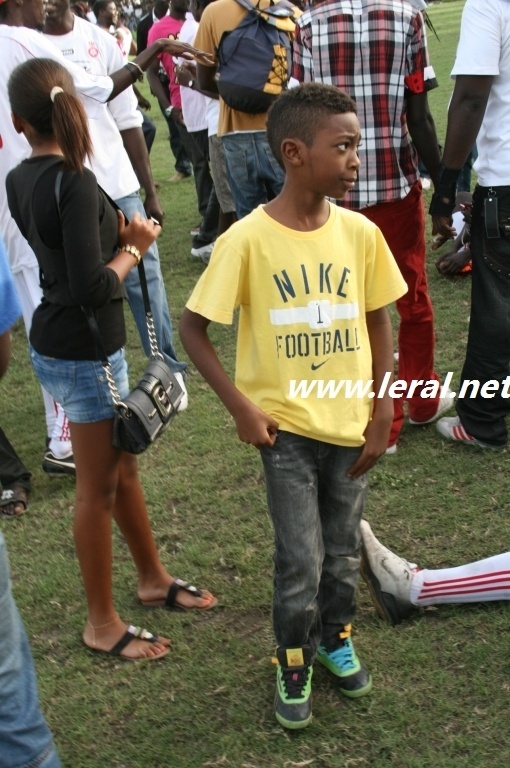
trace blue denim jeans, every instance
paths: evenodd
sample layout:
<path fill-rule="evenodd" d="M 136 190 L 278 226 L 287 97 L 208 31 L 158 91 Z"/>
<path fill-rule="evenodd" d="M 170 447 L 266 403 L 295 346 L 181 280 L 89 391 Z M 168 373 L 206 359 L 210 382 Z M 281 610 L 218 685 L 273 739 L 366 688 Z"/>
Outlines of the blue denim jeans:
<path fill-rule="evenodd" d="M 57 754 L 51 733 L 39 708 L 35 671 L 27 637 L 12 595 L 9 574 L 8 558 L 4 538 L 0 532 L 0 765 L 6 768 L 60 768 L 61 764 Z"/>
<path fill-rule="evenodd" d="M 275 531 L 273 622 L 278 647 L 294 648 L 309 644 L 314 654 L 320 643 L 331 648 L 337 646 L 338 634 L 353 619 L 360 561 L 360 540 L 359 525 L 363 513 L 368 485 L 366 476 L 352 481 L 346 474 L 363 449 L 336 446 L 280 430 L 274 447 L 260 449 L 265 472 L 269 510 Z"/>
<path fill-rule="evenodd" d="M 187 367 L 186 363 L 178 360 L 173 344 L 172 327 L 165 287 L 160 265 L 159 254 L 155 241 L 143 258 L 152 313 L 158 341 L 159 348 L 172 372 L 185 371 Z M 138 271 L 133 267 L 124 281 L 129 304 L 137 326 L 146 355 L 150 356 L 150 348 L 145 318 L 145 312 Z M 146 219 L 146 214 L 139 193 L 134 193 L 114 201 L 130 220 L 136 210 Z"/>
<path fill-rule="evenodd" d="M 264 131 L 227 134 L 222 137 L 225 154 L 228 180 L 236 208 L 237 217 L 240 219 L 248 214 L 258 206 L 277 196 L 282 189 L 285 177 L 284 172 L 277 162 L 270 148 Z"/>
<path fill-rule="evenodd" d="M 485 230 L 484 203 L 489 194 L 489 189 L 478 186 L 474 190 L 471 229 L 471 249 L 473 266 L 470 321 L 466 355 L 460 382 L 475 380 L 479 382 L 481 388 L 485 382 L 492 380 L 499 382 L 499 390 L 493 398 L 484 398 L 479 394 L 473 398 L 468 395 L 457 399 L 457 411 L 465 430 L 481 441 L 496 447 L 505 446 L 508 436 L 506 417 L 510 412 L 510 399 L 501 396 L 503 380 L 510 374 L 510 234 L 505 227 L 510 225 L 510 186 L 493 188 L 492 196 L 497 197 L 500 236 L 496 238 L 487 238 Z"/>
<path fill-rule="evenodd" d="M 115 410 L 111 392 L 108 385 L 105 371 L 100 360 L 72 360 L 60 359 L 39 355 L 30 344 L 30 358 L 38 380 L 62 407 L 71 423 L 91 423 L 115 418 Z M 129 394 L 128 370 L 123 347 L 108 357 L 113 378 L 121 400 Z"/>

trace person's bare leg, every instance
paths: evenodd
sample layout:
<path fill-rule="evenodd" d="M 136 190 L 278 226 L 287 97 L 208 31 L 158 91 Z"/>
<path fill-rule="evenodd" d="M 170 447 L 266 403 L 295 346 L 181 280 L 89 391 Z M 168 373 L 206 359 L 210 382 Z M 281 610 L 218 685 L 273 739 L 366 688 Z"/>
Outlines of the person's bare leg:
<path fill-rule="evenodd" d="M 174 577 L 169 574 L 161 562 L 152 533 L 143 491 L 140 482 L 136 457 L 126 453 L 120 453 L 119 470 L 116 500 L 113 511 L 113 516 L 119 527 L 130 550 L 138 572 L 138 596 L 143 603 L 163 604 Z M 205 609 L 217 604 L 217 600 L 206 590 L 201 590 L 204 597 L 197 597 L 182 589 L 178 592 L 178 603 L 184 607 Z"/>
<path fill-rule="evenodd" d="M 111 522 L 119 478 L 119 465 L 120 453 L 112 445 L 112 420 L 105 420 L 96 423 L 82 424 L 70 423 L 72 441 L 76 467 L 76 502 L 74 522 L 74 538 L 87 600 L 87 622 L 83 635 L 84 644 L 94 649 L 108 651 L 117 644 L 128 628 L 115 611 L 112 592 L 112 557 Z M 161 655 L 169 644 L 167 638 L 159 638 L 157 642 L 151 643 L 137 639 L 132 640 L 122 652 L 122 656 L 137 659 Z"/>

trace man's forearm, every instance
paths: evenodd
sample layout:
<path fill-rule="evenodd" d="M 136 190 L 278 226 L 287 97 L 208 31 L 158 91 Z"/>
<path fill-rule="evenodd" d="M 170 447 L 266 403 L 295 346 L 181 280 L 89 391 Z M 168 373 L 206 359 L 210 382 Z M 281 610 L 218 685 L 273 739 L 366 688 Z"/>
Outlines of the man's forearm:
<path fill-rule="evenodd" d="M 167 88 L 166 90 L 159 78 L 159 62 L 154 61 L 149 67 L 147 71 L 147 76 L 152 94 L 157 98 L 158 102 L 163 110 L 170 106 L 169 94 Z"/>
<path fill-rule="evenodd" d="M 410 135 L 417 152 L 431 178 L 435 186 L 437 182 L 440 160 L 440 153 L 434 120 L 428 106 L 427 94 L 423 93 L 418 95 L 410 95 L 407 100 L 407 123 Z"/>
<path fill-rule="evenodd" d="M 458 76 L 448 113 L 448 121 L 445 145 L 442 159 L 445 166 L 452 169 L 461 169 L 465 162 L 475 142 L 482 123 L 493 80 L 492 76 Z"/>
<path fill-rule="evenodd" d="M 131 68 L 124 66 L 116 72 L 110 75 L 114 85 L 109 101 L 111 100 L 126 88 L 134 83 L 134 77 Z M 133 61 L 144 73 L 149 66 L 163 50 L 161 44 L 163 41 L 158 40 L 136 57 Z"/>
<path fill-rule="evenodd" d="M 210 97 L 219 92 L 218 91 L 216 76 L 217 68 L 203 65 L 199 63 L 197 65 L 197 79 L 200 90 L 208 93 Z"/>
<path fill-rule="evenodd" d="M 156 193 L 152 173 L 149 157 L 142 129 L 138 127 L 134 127 L 120 132 L 122 137 L 123 143 L 127 153 L 140 184 L 144 189 L 147 195 Z"/>

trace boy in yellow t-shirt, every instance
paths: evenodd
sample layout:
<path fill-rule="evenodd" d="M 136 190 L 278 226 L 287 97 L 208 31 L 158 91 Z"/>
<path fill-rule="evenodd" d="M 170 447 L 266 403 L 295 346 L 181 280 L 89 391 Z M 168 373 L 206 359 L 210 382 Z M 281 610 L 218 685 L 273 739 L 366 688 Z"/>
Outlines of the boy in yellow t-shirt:
<path fill-rule="evenodd" d="M 371 691 L 372 677 L 358 660 L 350 636 L 359 571 L 360 525 L 367 488 L 367 472 L 385 451 L 393 415 L 393 402 L 378 391 L 385 375 L 393 370 L 392 335 L 386 305 L 406 293 L 405 283 L 378 228 L 361 215 L 328 203 L 326 197 L 340 199 L 354 186 L 360 164 L 357 152 L 360 136 L 354 101 L 334 87 L 311 83 L 282 93 L 269 112 L 267 134 L 271 149 L 287 174 L 281 195 L 234 225 L 217 242 L 209 265 L 194 290 L 181 320 L 181 337 L 188 354 L 234 418 L 240 439 L 260 449 L 266 478 L 269 509 L 275 531 L 275 570 L 273 618 L 278 660 L 275 708 L 277 720 L 286 728 L 303 728 L 311 721 L 311 670 L 315 656 L 334 674 L 341 693 L 357 698 Z M 235 308 L 240 308 L 235 386 L 220 363 L 206 330 L 210 321 L 231 323 Z M 346 393 L 358 383 L 357 396 Z"/>

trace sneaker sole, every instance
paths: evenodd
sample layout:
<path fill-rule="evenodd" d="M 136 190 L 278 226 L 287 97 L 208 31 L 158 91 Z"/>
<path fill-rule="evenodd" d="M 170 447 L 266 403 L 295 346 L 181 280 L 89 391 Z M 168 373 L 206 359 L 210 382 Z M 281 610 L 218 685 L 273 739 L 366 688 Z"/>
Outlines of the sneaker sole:
<path fill-rule="evenodd" d="M 373 687 L 373 681 L 371 675 L 367 684 L 362 688 L 353 691 L 343 688 L 340 685 L 339 688 L 340 692 L 345 696 L 353 699 L 361 697 L 370 693 Z M 336 678 L 340 680 L 342 678 Z"/>
<path fill-rule="evenodd" d="M 363 578 L 367 585 L 375 607 L 379 617 L 388 623 L 395 626 L 414 612 L 414 607 L 401 606 L 394 596 L 381 590 L 380 583 L 371 568 L 367 557 L 363 547 L 362 549 L 360 571 Z"/>
<path fill-rule="evenodd" d="M 441 408 L 439 408 L 435 415 L 431 418 L 425 421 L 416 421 L 409 418 L 408 421 L 410 425 L 417 426 L 424 426 L 433 423 L 437 421 L 445 415 L 455 404 L 455 398 L 451 398 L 451 402 L 445 401 L 445 405 Z"/>
<path fill-rule="evenodd" d="M 306 720 L 300 721 L 289 721 L 284 718 L 277 712 L 275 712 L 276 719 L 281 726 L 287 729 L 292 730 L 297 730 L 302 729 L 308 726 L 312 719 L 312 713 Z"/>
<path fill-rule="evenodd" d="M 42 470 L 49 476 L 60 476 L 66 475 L 75 477 L 76 473 L 75 468 L 67 467 L 45 461 L 42 464 Z"/>
<path fill-rule="evenodd" d="M 327 661 L 318 652 L 317 656 L 317 660 L 332 674 L 338 682 L 338 690 L 344 695 L 349 698 L 358 698 L 370 693 L 373 687 L 373 683 L 372 676 L 370 675 L 367 683 L 363 687 L 352 690 L 342 687 L 341 683 L 343 678 L 336 673 L 329 665 Z"/>
<path fill-rule="evenodd" d="M 449 430 L 442 427 L 441 425 L 437 424 L 436 429 L 441 436 L 453 443 L 474 447 L 484 450 L 488 450 L 497 452 L 505 449 L 505 446 L 495 446 L 483 443 L 475 438 L 470 440 L 466 439 L 459 439 L 453 436 Z"/>

